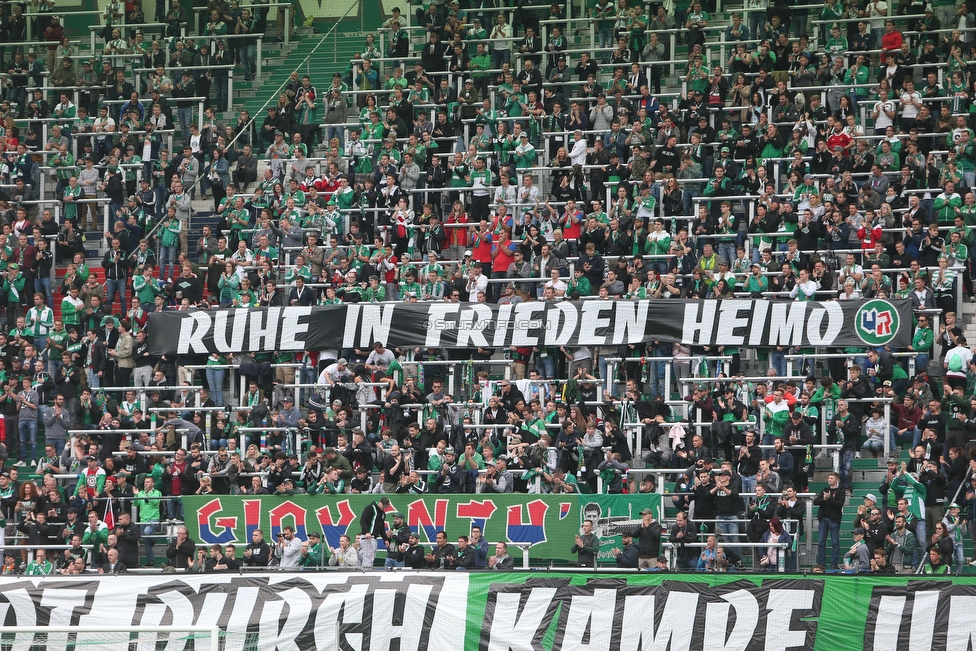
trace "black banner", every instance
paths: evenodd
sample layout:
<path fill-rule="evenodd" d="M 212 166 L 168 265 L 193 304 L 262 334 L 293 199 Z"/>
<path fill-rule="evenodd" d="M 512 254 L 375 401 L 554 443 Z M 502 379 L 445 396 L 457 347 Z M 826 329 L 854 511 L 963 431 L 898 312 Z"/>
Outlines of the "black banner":
<path fill-rule="evenodd" d="M 391 347 L 467 348 L 590 346 L 616 346 L 654 341 L 679 341 L 692 345 L 765 347 L 770 346 L 828 347 L 906 347 L 911 341 L 911 303 L 908 299 L 815 302 L 748 300 L 668 300 L 595 300 L 579 302 L 527 302 L 514 305 L 465 304 L 440 302 L 414 304 L 398 303 L 197 311 L 173 311 L 150 315 L 149 341 L 151 354 L 196 354 L 278 350 L 293 351 L 339 348 L 367 348 L 377 340 Z"/>

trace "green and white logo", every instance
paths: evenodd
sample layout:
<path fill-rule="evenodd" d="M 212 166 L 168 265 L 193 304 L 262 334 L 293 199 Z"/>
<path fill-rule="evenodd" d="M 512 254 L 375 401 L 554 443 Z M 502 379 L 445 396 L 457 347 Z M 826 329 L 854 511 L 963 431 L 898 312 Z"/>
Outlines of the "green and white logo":
<path fill-rule="evenodd" d="M 888 301 L 877 299 L 865 302 L 858 310 L 855 316 L 855 330 L 859 338 L 868 345 L 874 347 L 886 345 L 895 337 L 899 328 L 899 316 L 897 311 Z"/>

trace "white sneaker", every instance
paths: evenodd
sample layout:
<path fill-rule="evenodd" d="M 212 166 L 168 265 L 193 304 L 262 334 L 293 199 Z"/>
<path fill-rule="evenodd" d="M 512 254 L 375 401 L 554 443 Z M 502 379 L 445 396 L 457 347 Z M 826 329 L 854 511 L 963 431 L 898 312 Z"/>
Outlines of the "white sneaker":
<path fill-rule="evenodd" d="M 18 467 L 24 467 L 27 465 L 21 460 L 20 460 L 13 464 L 13 466 Z"/>
<path fill-rule="evenodd" d="M 29 467 L 36 467 L 37 465 L 37 461 L 35 460 L 31 460 L 29 465 L 31 466 Z"/>
<path fill-rule="evenodd" d="M 976 557 L 974 557 L 968 564 L 971 566 L 976 566 Z"/>

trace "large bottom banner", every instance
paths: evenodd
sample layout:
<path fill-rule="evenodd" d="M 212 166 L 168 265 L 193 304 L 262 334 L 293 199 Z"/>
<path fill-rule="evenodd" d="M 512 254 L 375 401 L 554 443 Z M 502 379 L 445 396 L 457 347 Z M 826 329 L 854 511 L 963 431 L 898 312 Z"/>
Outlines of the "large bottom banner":
<path fill-rule="evenodd" d="M 491 543 L 500 541 L 529 548 L 531 559 L 547 562 L 551 560 L 575 563 L 577 557 L 569 551 L 584 519 L 592 520 L 601 544 L 599 559 L 601 563 L 615 565 L 613 550 L 622 548 L 620 535 L 637 527 L 641 521 L 640 511 L 651 507 L 660 519 L 663 515 L 662 495 L 658 494 L 619 495 L 476 495 L 464 494 L 416 496 L 392 494 L 390 510 L 404 513 L 406 525 L 418 534 L 421 542 L 434 542 L 437 531 L 445 531 L 452 544 L 461 535 L 468 535 L 474 525 L 480 527 L 484 538 Z M 338 546 L 340 536 L 348 533 L 353 540 L 360 531 L 360 513 L 380 496 L 373 495 L 323 496 L 262 496 L 248 497 L 224 495 L 217 497 L 186 496 L 183 500 L 186 524 L 191 538 L 202 544 L 248 544 L 255 529 L 263 529 L 265 540 L 274 540 L 283 527 L 292 526 L 300 539 L 305 540 L 310 532 L 319 532 L 330 547 Z M 520 551 L 511 549 L 513 557 L 520 559 Z"/>
<path fill-rule="evenodd" d="M 893 651 L 905 649 L 968 651 L 976 646 L 976 579 L 966 578 L 935 580 L 842 576 L 788 578 L 723 574 L 710 575 L 525 573 L 405 572 L 185 575 L 38 578 L 0 577 L 0 621 L 6 626 L 219 626 L 225 634 L 221 647 L 227 651 L 442 651 L 453 648 L 468 651 L 787 651 Z M 49 635 L 45 650 L 81 648 L 73 634 Z M 100 644 L 99 651 L 125 651 L 133 647 L 124 642 Z M 147 632 L 140 639 L 139 649 L 160 649 Z M 170 643 L 166 649 L 184 649 L 183 643 Z"/>

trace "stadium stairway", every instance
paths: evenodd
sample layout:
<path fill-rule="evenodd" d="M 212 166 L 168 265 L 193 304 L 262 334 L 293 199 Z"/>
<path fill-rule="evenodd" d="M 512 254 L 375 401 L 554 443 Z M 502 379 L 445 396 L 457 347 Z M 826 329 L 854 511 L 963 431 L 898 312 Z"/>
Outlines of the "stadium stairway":
<path fill-rule="evenodd" d="M 225 120 L 235 119 L 241 109 L 246 109 L 255 118 L 259 127 L 266 114 L 262 109 L 274 91 L 287 81 L 291 72 L 298 69 L 300 75 L 308 74 L 314 87 L 321 90 L 331 85 L 333 72 L 344 73 L 349 66 L 349 61 L 361 48 L 364 38 L 361 31 L 344 31 L 341 26 L 319 49 L 309 61 L 305 60 L 323 37 L 312 28 L 298 28 L 294 33 L 288 50 L 271 51 L 274 56 L 264 56 L 262 77 L 251 82 L 235 80 L 233 111 L 223 114 Z M 320 109 L 318 113 L 321 118 L 325 113 Z"/>

